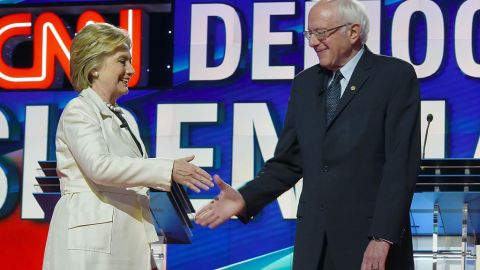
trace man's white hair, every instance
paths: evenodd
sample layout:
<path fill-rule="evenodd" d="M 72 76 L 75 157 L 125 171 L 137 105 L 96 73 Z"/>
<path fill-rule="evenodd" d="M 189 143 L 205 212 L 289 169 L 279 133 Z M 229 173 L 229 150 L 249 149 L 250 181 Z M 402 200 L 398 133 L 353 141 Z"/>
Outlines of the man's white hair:
<path fill-rule="evenodd" d="M 359 24 L 361 29 L 360 40 L 361 43 L 364 44 L 367 42 L 369 30 L 369 20 L 366 13 L 365 8 L 363 4 L 356 0 L 320 0 L 319 2 L 335 2 L 337 5 L 340 19 L 340 23 L 348 23 Z"/>

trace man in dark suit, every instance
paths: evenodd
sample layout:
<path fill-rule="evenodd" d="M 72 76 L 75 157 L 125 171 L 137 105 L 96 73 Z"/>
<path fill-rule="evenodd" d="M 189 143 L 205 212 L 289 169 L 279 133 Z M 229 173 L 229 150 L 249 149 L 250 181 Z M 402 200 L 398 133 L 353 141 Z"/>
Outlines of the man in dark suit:
<path fill-rule="evenodd" d="M 256 178 L 237 191 L 226 184 L 216 175 L 215 180 L 222 190 L 217 199 L 200 210 L 197 216 L 197 223 L 214 228 L 234 215 L 238 215 L 244 222 L 256 215 L 262 208 L 294 185 L 303 176 L 304 182 L 297 214 L 297 224 L 293 268 L 298 270 L 311 269 L 337 270 L 366 269 L 392 269 L 405 270 L 414 269 L 409 219 L 409 211 L 420 161 L 419 87 L 415 72 L 411 65 L 398 59 L 372 54 L 365 45 L 368 29 L 368 18 L 356 0 L 323 0 L 314 5 L 308 16 L 308 30 L 304 33 L 310 45 L 318 54 L 319 64 L 300 73 L 294 79 L 284 126 L 273 158 L 267 162 Z"/>

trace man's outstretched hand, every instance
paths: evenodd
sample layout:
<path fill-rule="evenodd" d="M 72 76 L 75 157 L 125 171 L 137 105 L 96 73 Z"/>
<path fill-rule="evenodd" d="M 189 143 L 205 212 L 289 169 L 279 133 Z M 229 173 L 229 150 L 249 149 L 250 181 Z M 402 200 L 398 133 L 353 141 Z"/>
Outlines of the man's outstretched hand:
<path fill-rule="evenodd" d="M 212 229 L 220 225 L 229 219 L 233 216 L 240 214 L 245 211 L 245 202 L 243 198 L 240 193 L 229 185 L 224 182 L 218 175 L 214 175 L 214 182 L 218 185 L 221 191 L 217 198 L 212 201 L 199 210 L 195 217 L 196 223 L 202 226 L 207 226 Z"/>

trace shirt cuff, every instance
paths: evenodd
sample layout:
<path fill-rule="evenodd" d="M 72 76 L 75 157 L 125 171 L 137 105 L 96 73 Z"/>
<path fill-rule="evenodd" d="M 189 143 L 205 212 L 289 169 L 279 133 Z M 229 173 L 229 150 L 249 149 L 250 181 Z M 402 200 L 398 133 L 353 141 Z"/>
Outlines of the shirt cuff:
<path fill-rule="evenodd" d="M 382 241 L 387 243 L 391 245 L 393 245 L 393 242 L 390 241 L 382 238 L 378 238 L 378 237 L 373 236 L 372 235 L 371 240 L 378 241 Z"/>

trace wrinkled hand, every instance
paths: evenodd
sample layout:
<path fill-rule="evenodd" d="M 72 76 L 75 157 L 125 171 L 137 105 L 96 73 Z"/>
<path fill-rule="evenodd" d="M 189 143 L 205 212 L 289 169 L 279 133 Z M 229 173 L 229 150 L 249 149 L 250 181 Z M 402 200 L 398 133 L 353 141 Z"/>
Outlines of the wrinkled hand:
<path fill-rule="evenodd" d="M 243 198 L 240 193 L 229 185 L 224 182 L 217 174 L 214 177 L 215 182 L 219 187 L 221 191 L 218 197 L 200 210 L 198 212 L 195 217 L 196 223 L 202 226 L 207 226 L 212 229 L 220 225 L 233 216 L 237 215 L 245 211 L 245 202 Z"/>
<path fill-rule="evenodd" d="M 193 155 L 188 157 L 178 159 L 174 161 L 173 166 L 172 179 L 176 182 L 185 186 L 196 192 L 200 192 L 200 188 L 205 190 L 209 190 L 209 187 L 213 187 L 213 183 L 211 177 L 207 172 L 195 165 L 189 162 L 193 160 L 195 156 Z"/>
<path fill-rule="evenodd" d="M 390 247 L 390 244 L 384 241 L 371 240 L 366 249 L 363 256 L 363 260 L 361 270 L 373 270 L 371 269 L 385 270 L 385 264 Z"/>

